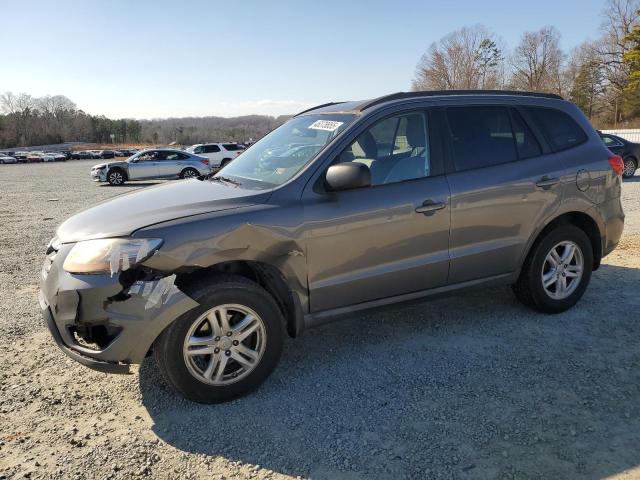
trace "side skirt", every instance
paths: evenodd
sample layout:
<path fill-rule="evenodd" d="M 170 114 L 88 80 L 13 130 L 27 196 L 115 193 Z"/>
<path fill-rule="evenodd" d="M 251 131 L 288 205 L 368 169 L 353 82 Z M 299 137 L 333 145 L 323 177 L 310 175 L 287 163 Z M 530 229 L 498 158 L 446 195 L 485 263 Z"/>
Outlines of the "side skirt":
<path fill-rule="evenodd" d="M 503 274 L 481 279 L 474 280 L 416 292 L 394 296 L 343 307 L 307 314 L 304 317 L 304 328 L 310 328 L 341 319 L 352 314 L 368 310 L 376 309 L 382 309 L 400 304 L 408 304 L 418 302 L 428 298 L 447 296 L 449 293 L 482 286 L 483 287 L 513 284 L 517 279 L 520 272 L 513 272 L 515 273 Z"/>

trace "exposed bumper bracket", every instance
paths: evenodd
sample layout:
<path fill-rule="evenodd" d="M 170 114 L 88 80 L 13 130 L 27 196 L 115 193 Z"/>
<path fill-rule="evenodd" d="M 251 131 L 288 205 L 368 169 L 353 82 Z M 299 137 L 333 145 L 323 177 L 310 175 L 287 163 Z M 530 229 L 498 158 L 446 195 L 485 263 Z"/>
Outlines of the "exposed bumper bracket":
<path fill-rule="evenodd" d="M 58 347 L 69 357 L 85 366 L 98 371 L 106 373 L 125 374 L 130 374 L 130 366 L 126 364 L 101 361 L 81 354 L 68 347 L 63 341 L 60 333 L 54 321 L 53 317 L 49 308 L 43 309 L 43 315 L 47 326 Z"/>

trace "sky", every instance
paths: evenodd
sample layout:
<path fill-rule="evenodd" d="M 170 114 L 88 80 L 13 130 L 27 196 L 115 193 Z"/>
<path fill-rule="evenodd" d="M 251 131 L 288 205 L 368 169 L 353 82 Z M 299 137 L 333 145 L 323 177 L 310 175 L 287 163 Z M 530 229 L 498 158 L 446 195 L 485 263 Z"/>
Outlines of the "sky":
<path fill-rule="evenodd" d="M 99 0 L 0 0 L 0 91 L 24 92 L 36 96 L 61 94 L 67 96 L 86 112 L 114 118 L 158 118 L 192 116 L 234 116 L 250 114 L 291 114 L 313 105 L 332 101 L 364 99 L 410 89 L 416 64 L 432 42 L 463 26 L 482 24 L 498 35 L 509 48 L 514 48 L 523 32 L 536 30 L 546 25 L 555 25 L 562 34 L 561 45 L 566 52 L 585 40 L 598 38 L 604 0 L 460 0 L 456 1 L 380 0 L 229 0 L 225 1 Z"/>

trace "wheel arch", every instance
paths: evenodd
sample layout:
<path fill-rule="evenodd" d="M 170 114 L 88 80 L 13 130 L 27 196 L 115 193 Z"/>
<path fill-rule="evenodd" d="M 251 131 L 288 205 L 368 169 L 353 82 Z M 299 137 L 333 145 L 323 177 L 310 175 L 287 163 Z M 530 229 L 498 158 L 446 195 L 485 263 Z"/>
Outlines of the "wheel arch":
<path fill-rule="evenodd" d="M 593 256 L 593 270 L 597 270 L 600 265 L 602 257 L 602 234 L 597 222 L 592 216 L 587 213 L 579 211 L 569 211 L 561 214 L 550 220 L 537 234 L 532 237 L 522 261 L 523 263 L 533 250 L 535 245 L 551 230 L 559 225 L 568 224 L 574 225 L 583 230 L 588 237 L 592 246 Z"/>
<path fill-rule="evenodd" d="M 287 332 L 290 337 L 295 338 L 301 335 L 304 329 L 303 311 L 299 297 L 289 286 L 284 275 L 277 267 L 264 262 L 252 260 L 233 260 L 231 261 L 224 261 L 205 268 L 201 268 L 177 274 L 176 279 L 176 285 L 187 295 L 199 284 L 221 274 L 239 275 L 256 283 L 266 290 L 276 301 L 283 315 Z"/>
<path fill-rule="evenodd" d="M 110 166 L 107 171 L 107 178 L 109 174 L 109 173 L 114 170 L 118 170 L 122 172 L 125 180 L 129 180 L 128 174 L 128 170 L 122 166 L 120 165 L 113 165 L 115 166 Z"/>

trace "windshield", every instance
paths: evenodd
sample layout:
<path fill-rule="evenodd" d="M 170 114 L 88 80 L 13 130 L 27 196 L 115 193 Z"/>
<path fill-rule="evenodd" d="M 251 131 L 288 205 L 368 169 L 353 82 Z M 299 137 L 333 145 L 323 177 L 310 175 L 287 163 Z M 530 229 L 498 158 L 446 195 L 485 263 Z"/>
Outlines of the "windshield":
<path fill-rule="evenodd" d="M 344 114 L 333 114 L 329 115 L 311 115 L 294 118 L 284 124 L 267 135 L 240 155 L 212 178 L 223 177 L 229 178 L 240 184 L 246 183 L 257 184 L 263 188 L 267 188 L 283 184 L 295 175 L 314 158 L 319 151 L 341 132 L 342 132 L 355 116 Z"/>

